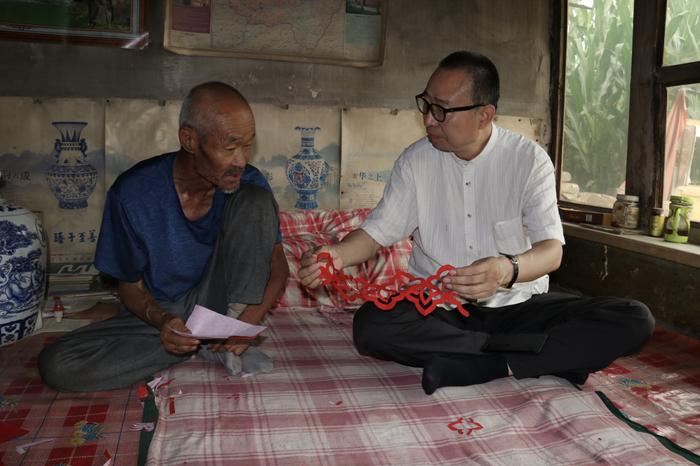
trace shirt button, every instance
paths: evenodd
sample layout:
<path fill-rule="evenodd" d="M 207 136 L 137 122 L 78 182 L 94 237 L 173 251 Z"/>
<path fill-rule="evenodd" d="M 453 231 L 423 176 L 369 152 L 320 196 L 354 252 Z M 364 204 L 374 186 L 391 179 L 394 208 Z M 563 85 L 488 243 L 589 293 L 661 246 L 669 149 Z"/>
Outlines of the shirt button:
<path fill-rule="evenodd" d="M 470 186 L 471 182 L 469 182 L 469 181 L 465 183 L 467 185 L 465 186 Z"/>
<path fill-rule="evenodd" d="M 468 218 L 471 218 L 472 216 L 469 212 L 467 215 Z"/>
<path fill-rule="evenodd" d="M 470 250 L 473 249 L 473 246 L 469 245 L 469 248 Z"/>

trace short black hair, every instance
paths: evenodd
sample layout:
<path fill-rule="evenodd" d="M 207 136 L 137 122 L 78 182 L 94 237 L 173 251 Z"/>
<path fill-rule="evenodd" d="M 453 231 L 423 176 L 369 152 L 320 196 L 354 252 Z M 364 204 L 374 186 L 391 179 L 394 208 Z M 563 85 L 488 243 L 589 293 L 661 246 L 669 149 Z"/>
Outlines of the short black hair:
<path fill-rule="evenodd" d="M 456 70 L 461 70 L 470 75 L 472 79 L 472 95 L 473 103 L 478 103 L 489 104 L 497 107 L 498 102 L 500 95 L 499 86 L 499 77 L 497 69 L 493 62 L 486 56 L 475 52 L 467 51 L 457 51 L 450 54 L 441 60 L 438 66 L 439 69 Z"/>

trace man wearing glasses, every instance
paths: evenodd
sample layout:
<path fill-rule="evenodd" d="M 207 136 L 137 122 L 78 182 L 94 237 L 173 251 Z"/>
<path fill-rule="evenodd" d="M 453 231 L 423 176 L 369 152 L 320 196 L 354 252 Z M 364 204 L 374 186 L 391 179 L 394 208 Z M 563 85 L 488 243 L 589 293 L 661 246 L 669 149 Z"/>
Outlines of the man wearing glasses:
<path fill-rule="evenodd" d="M 303 284 L 312 288 L 320 284 L 317 253 L 330 252 L 336 270 L 371 259 L 380 246 L 388 246 L 411 235 L 414 244 L 408 272 L 423 278 L 433 275 L 445 263 L 457 267 L 442 279 L 445 285 L 463 299 L 470 314 L 467 318 L 448 308 L 440 308 L 423 317 L 411 302 L 403 300 L 392 311 L 382 311 L 372 303 L 365 303 L 354 316 L 354 342 L 360 354 L 423 368 L 422 387 L 428 395 L 440 387 L 476 384 L 511 375 L 520 378 L 554 375 L 582 385 L 590 373 L 606 367 L 616 358 L 638 352 L 651 336 L 655 322 L 647 306 L 637 301 L 614 298 L 585 298 L 563 293 L 548 293 L 548 274 L 560 266 L 564 236 L 557 208 L 554 168 L 547 153 L 535 143 L 493 123 L 499 97 L 499 76 L 494 64 L 484 55 L 460 50 L 443 59 L 416 100 L 428 135 L 405 150 L 397 160 L 380 202 L 360 228 L 344 238 L 342 242 L 305 253 L 299 274 Z"/>

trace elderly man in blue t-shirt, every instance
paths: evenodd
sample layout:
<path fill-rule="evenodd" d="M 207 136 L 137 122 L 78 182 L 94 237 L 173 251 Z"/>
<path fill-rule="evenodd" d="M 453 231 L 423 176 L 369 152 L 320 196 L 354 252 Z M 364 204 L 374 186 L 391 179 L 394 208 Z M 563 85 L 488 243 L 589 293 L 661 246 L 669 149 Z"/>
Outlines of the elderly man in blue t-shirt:
<path fill-rule="evenodd" d="M 266 371 L 273 367 L 270 358 L 247 340 L 231 339 L 205 342 L 175 332 L 188 332 L 185 323 L 195 304 L 232 315 L 247 323 L 258 324 L 283 291 L 288 275 L 288 267 L 281 244 L 277 206 L 268 184 L 260 172 L 248 163 L 255 134 L 255 120 L 249 104 L 237 90 L 224 83 L 211 82 L 194 87 L 183 102 L 179 127 L 180 151 L 143 160 L 121 175 L 108 192 L 95 262 L 97 269 L 118 280 L 122 310 L 118 316 L 69 333 L 42 351 L 39 360 L 40 374 L 47 385 L 62 391 L 93 391 L 120 388 L 144 379 L 158 371 L 187 359 L 195 353 L 210 361 L 222 363 L 230 374 Z"/>

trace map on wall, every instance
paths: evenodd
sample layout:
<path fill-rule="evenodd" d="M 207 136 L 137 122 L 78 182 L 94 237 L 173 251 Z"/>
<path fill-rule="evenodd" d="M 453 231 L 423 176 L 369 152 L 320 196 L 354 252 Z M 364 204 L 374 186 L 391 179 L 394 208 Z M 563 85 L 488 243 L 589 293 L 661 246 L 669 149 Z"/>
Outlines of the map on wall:
<path fill-rule="evenodd" d="M 384 34 L 386 14 L 386 2 L 379 0 L 217 0 L 167 0 L 164 45 L 167 50 L 186 55 L 234 56 L 249 58 L 343 64 L 354 66 L 376 66 L 382 64 L 384 49 Z"/>

